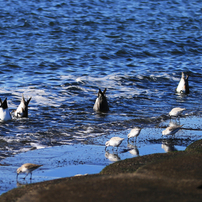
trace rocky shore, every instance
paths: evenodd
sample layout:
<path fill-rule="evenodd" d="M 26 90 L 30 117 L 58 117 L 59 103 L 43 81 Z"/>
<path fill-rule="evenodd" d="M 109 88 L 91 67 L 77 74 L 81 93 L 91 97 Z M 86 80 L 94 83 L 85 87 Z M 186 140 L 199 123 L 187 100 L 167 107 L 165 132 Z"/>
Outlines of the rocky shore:
<path fill-rule="evenodd" d="M 44 182 L 26 185 L 12 190 L 0 196 L 0 201 L 3 202 L 56 202 L 71 201 L 156 201 L 202 201 L 202 148 L 202 140 L 199 140 L 187 147 L 185 151 L 179 151 L 160 154 L 155 154 L 142 156 L 124 160 L 114 163 L 104 168 L 99 174 L 93 175 L 78 176 L 53 180 Z"/>

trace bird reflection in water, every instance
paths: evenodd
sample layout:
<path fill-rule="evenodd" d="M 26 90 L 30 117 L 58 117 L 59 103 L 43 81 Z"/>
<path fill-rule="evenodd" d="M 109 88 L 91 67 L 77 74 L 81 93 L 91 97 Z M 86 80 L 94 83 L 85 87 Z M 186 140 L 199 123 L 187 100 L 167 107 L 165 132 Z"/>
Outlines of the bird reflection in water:
<path fill-rule="evenodd" d="M 172 139 L 170 140 L 163 140 L 162 143 L 161 148 L 164 149 L 164 150 L 166 153 L 176 151 L 178 150 L 174 147 L 174 143 Z"/>
<path fill-rule="evenodd" d="M 17 181 L 16 185 L 17 187 L 21 187 L 25 185 L 30 184 L 32 183 L 32 179 L 28 180 L 30 181 L 28 184 L 28 182 L 24 180 L 23 182 L 19 182 L 18 178 Z"/>
<path fill-rule="evenodd" d="M 109 153 L 107 150 L 105 153 L 105 157 L 111 161 L 114 162 L 121 160 L 119 156 L 117 155 L 119 154 Z"/>
<path fill-rule="evenodd" d="M 175 135 L 180 129 L 181 131 L 181 129 L 183 125 L 179 125 L 175 126 L 170 126 L 166 128 L 166 129 L 162 131 L 162 135 L 164 136 L 171 135 L 175 137 Z"/>
<path fill-rule="evenodd" d="M 169 126 L 170 127 L 175 127 L 180 126 L 180 122 L 172 121 L 170 121 Z"/>
<path fill-rule="evenodd" d="M 133 155 L 134 156 L 139 156 L 139 151 L 136 145 L 131 145 L 133 144 L 128 143 L 127 147 L 129 148 L 129 153 Z"/>

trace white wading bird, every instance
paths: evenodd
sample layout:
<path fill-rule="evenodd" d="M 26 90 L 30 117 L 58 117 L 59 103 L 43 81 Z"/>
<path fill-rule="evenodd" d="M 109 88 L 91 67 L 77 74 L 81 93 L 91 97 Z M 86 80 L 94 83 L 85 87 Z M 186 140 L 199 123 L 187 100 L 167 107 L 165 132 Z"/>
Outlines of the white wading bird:
<path fill-rule="evenodd" d="M 30 180 L 32 177 L 32 171 L 33 171 L 42 166 L 43 165 L 39 165 L 30 163 L 26 163 L 24 164 L 20 167 L 17 169 L 17 177 L 18 179 L 18 175 L 21 173 L 27 173 L 25 177 L 22 179 L 25 179 L 30 172 Z"/>
<path fill-rule="evenodd" d="M 139 136 L 141 129 L 140 127 L 134 127 L 130 132 L 128 135 L 128 142 L 130 138 L 132 138 L 136 137 L 135 142 L 136 142 L 138 136 Z"/>
<path fill-rule="evenodd" d="M 118 147 L 122 142 L 124 139 L 125 138 L 116 137 L 112 137 L 110 140 L 105 143 L 105 147 L 106 145 L 105 149 L 105 151 L 108 146 L 112 146 L 113 148 L 114 151 L 114 147 L 117 147 L 118 150 Z"/>
<path fill-rule="evenodd" d="M 186 108 L 185 108 L 175 107 L 177 108 L 173 108 L 169 113 L 170 117 L 176 117 L 181 115 L 184 110 L 186 110 Z"/>

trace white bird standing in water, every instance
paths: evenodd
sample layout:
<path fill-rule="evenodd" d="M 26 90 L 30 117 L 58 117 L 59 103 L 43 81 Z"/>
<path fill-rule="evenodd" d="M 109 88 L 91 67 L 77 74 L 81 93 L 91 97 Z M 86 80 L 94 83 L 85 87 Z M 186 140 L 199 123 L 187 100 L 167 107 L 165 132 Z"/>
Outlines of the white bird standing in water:
<path fill-rule="evenodd" d="M 128 142 L 130 138 L 132 138 L 136 137 L 135 143 L 136 141 L 138 136 L 139 136 L 141 129 L 140 127 L 134 127 L 130 132 L 128 135 Z"/>
<path fill-rule="evenodd" d="M 94 111 L 101 112 L 108 112 L 109 110 L 107 99 L 105 95 L 107 89 L 105 88 L 106 89 L 102 92 L 99 88 L 98 97 L 96 99 L 95 103 L 93 107 Z"/>
<path fill-rule="evenodd" d="M 183 93 L 188 94 L 189 92 L 189 87 L 188 80 L 189 76 L 187 75 L 186 74 L 186 78 L 184 72 L 182 72 L 182 75 L 179 83 L 176 89 L 176 92 L 181 93 Z"/>
<path fill-rule="evenodd" d="M 30 172 L 30 180 L 32 177 L 32 171 L 33 171 L 38 168 L 42 166 L 43 165 L 39 165 L 30 163 L 26 163 L 24 164 L 20 167 L 17 169 L 17 177 L 18 179 L 18 175 L 21 173 L 27 173 L 27 175 L 22 179 L 25 179 Z"/>
<path fill-rule="evenodd" d="M 16 110 L 14 112 L 14 116 L 17 117 L 21 118 L 24 117 L 28 117 L 28 105 L 32 97 L 31 97 L 26 101 L 23 95 L 22 96 L 21 102 L 20 104 Z"/>
<path fill-rule="evenodd" d="M 122 142 L 124 139 L 125 138 L 116 137 L 112 137 L 110 140 L 105 143 L 105 147 L 106 145 L 105 149 L 105 151 L 108 146 L 112 146 L 114 150 L 114 147 L 117 147 L 118 150 L 118 147 Z"/>
<path fill-rule="evenodd" d="M 6 99 L 2 102 L 1 98 L 0 101 L 0 105 L 1 103 L 0 110 L 0 120 L 3 121 L 7 121 L 12 119 L 8 108 L 7 102 L 7 98 L 4 98 Z"/>
<path fill-rule="evenodd" d="M 185 109 L 186 111 L 186 108 L 185 108 L 175 107 L 177 108 L 173 108 L 169 113 L 170 116 L 173 117 L 171 116 L 175 117 L 180 116 Z"/>
<path fill-rule="evenodd" d="M 175 135 L 175 133 L 176 133 L 180 130 L 183 125 L 178 125 L 180 126 L 170 126 L 166 128 L 166 129 L 162 131 L 162 135 Z"/>

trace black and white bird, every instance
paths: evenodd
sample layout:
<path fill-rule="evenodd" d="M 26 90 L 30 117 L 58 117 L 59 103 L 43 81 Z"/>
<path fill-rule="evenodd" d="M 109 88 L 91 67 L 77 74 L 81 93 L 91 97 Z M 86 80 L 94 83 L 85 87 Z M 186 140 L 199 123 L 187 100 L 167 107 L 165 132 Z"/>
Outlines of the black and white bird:
<path fill-rule="evenodd" d="M 6 97 L 2 103 L 2 101 L 0 98 L 0 121 L 7 121 L 12 119 L 10 112 L 8 108 L 7 102 L 7 98 Z"/>
<path fill-rule="evenodd" d="M 28 107 L 30 100 L 31 102 L 32 97 L 31 97 L 26 101 L 23 95 L 22 94 L 22 98 L 20 104 L 14 112 L 14 116 L 20 118 L 24 117 L 28 117 Z"/>
<path fill-rule="evenodd" d="M 182 72 L 182 75 L 179 83 L 176 89 L 177 94 L 178 93 L 182 93 L 187 94 L 189 93 L 189 85 L 188 80 L 189 76 L 187 74 L 186 76 L 184 72 Z"/>
<path fill-rule="evenodd" d="M 98 97 L 96 99 L 95 103 L 93 107 L 94 111 L 101 112 L 108 112 L 109 110 L 109 108 L 106 96 L 105 95 L 107 89 L 105 88 L 106 89 L 102 92 L 99 88 Z"/>

